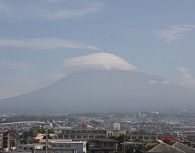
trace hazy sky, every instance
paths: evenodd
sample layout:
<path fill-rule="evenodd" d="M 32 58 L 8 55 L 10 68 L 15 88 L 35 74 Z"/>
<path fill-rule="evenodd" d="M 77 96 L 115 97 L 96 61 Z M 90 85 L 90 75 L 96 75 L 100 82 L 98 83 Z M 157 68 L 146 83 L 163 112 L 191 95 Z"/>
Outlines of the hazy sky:
<path fill-rule="evenodd" d="M 160 76 L 176 84 L 190 87 L 195 89 L 195 0 L 184 1 L 174 0 L 175 1 L 163 0 L 164 1 L 150 0 L 145 1 L 137 0 L 42 0 L 0 0 L 0 98 L 3 98 L 29 92 L 36 89 L 43 87 L 56 81 L 65 75 L 66 64 L 69 59 L 96 53 L 111 53 L 123 59 L 127 62 L 133 65 L 138 69 L 148 74 Z M 86 56 L 90 58 L 94 56 Z"/>

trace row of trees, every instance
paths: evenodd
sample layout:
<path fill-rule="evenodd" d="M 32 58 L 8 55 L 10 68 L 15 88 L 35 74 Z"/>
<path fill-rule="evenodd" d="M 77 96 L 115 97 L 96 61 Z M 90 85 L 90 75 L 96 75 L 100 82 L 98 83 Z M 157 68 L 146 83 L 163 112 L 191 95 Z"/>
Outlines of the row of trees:
<path fill-rule="evenodd" d="M 125 145 L 125 142 L 128 142 L 129 140 L 128 136 L 124 135 L 120 135 L 122 136 L 117 136 L 119 137 L 115 136 L 111 137 L 112 139 L 117 140 L 118 144 L 118 152 L 116 153 L 141 153 L 140 149 L 141 151 L 143 148 L 143 146 L 131 145 Z M 142 142 L 142 140 L 135 140 L 135 142 Z"/>
<path fill-rule="evenodd" d="M 32 127 L 32 128 L 28 130 L 23 132 L 20 136 L 20 142 L 25 144 L 29 143 L 33 143 L 35 138 L 39 132 L 40 133 L 44 134 L 46 133 L 46 129 L 48 131 L 48 138 L 51 139 L 51 136 L 50 138 L 49 134 L 53 134 L 54 132 L 55 131 L 51 129 L 47 129 L 41 127 Z M 46 138 L 46 137 L 47 136 L 43 137 Z"/>

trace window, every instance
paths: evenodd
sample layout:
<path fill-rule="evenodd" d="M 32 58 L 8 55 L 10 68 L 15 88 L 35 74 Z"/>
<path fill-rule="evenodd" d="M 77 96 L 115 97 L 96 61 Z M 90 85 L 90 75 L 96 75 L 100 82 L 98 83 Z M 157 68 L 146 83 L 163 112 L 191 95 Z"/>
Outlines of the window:
<path fill-rule="evenodd" d="M 149 139 L 149 136 L 147 136 L 143 137 L 147 140 Z"/>
<path fill-rule="evenodd" d="M 59 144 L 58 147 L 63 148 L 64 146 L 64 144 Z"/>
<path fill-rule="evenodd" d="M 84 135 L 83 138 L 85 138 L 85 139 L 89 137 L 86 135 Z"/>
<path fill-rule="evenodd" d="M 138 139 L 141 139 L 139 140 L 143 139 L 143 136 L 138 136 Z"/>
<path fill-rule="evenodd" d="M 27 147 L 22 148 L 25 150 L 27 150 Z"/>
<path fill-rule="evenodd" d="M 136 138 L 136 136 L 132 136 L 132 140 L 135 140 Z"/>
<path fill-rule="evenodd" d="M 69 138 L 69 135 L 64 135 L 64 138 Z"/>
<path fill-rule="evenodd" d="M 29 150 L 33 150 L 33 147 L 29 147 Z"/>
<path fill-rule="evenodd" d="M 108 133 L 108 137 L 112 137 L 112 133 Z"/>
<path fill-rule="evenodd" d="M 69 134 L 70 132 L 70 130 L 66 130 L 66 133 Z"/>
<path fill-rule="evenodd" d="M 75 138 L 75 135 L 71 135 L 70 138 Z"/>
<path fill-rule="evenodd" d="M 61 134 L 59 134 L 58 137 L 59 138 L 63 139 L 63 135 Z"/>
<path fill-rule="evenodd" d="M 82 137 L 80 135 L 76 135 L 78 136 L 76 137 L 80 139 Z"/>
<path fill-rule="evenodd" d="M 65 148 L 70 148 L 72 146 L 69 144 L 65 144 Z"/>
<path fill-rule="evenodd" d="M 151 136 L 151 139 L 154 140 L 157 138 L 155 136 Z"/>
<path fill-rule="evenodd" d="M 57 147 L 57 145 L 55 144 L 50 145 L 53 147 Z"/>
<path fill-rule="evenodd" d="M 90 136 L 88 137 L 90 138 L 94 138 L 94 136 L 92 135 Z"/>

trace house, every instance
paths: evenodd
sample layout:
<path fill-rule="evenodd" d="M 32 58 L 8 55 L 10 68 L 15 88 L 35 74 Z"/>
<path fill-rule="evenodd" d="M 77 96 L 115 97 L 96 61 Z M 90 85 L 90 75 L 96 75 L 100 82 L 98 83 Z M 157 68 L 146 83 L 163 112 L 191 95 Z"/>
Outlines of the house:
<path fill-rule="evenodd" d="M 35 142 L 37 143 L 41 143 L 43 141 L 44 143 L 45 138 L 45 134 L 38 133 L 36 137 L 35 138 Z M 54 134 L 49 134 L 49 138 L 52 138 L 53 139 L 54 138 Z M 51 139 L 49 139 L 49 140 L 50 140 Z"/>
<path fill-rule="evenodd" d="M 170 143 L 181 142 L 181 140 L 175 137 L 170 135 L 171 136 L 160 136 L 159 139 L 160 140 L 164 142 L 165 143 Z"/>
<path fill-rule="evenodd" d="M 159 144 L 148 151 L 149 152 L 154 153 L 158 152 L 165 153 L 186 153 L 184 151 L 180 150 L 169 145 L 165 143 L 159 143 Z"/>
<path fill-rule="evenodd" d="M 187 153 L 195 153 L 195 149 L 186 145 L 185 145 L 182 143 L 177 142 L 173 144 L 172 147 L 176 148 L 183 151 Z"/>
<path fill-rule="evenodd" d="M 148 152 L 155 153 L 159 152 L 164 153 L 195 153 L 195 149 L 186 145 L 185 145 L 182 143 L 177 142 L 172 145 L 167 144 L 163 142 L 158 141 L 160 142 L 158 143 L 157 143 L 153 146 L 146 149 L 148 151 L 141 151 L 144 153 Z"/>

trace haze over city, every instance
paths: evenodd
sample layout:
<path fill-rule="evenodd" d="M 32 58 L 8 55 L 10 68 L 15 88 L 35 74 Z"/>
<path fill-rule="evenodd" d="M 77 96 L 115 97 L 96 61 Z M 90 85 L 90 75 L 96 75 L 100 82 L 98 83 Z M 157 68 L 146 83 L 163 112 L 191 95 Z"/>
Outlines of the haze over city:
<path fill-rule="evenodd" d="M 195 19 L 194 1 L 156 1 L 152 0 L 146 1 L 125 1 L 109 0 L 105 1 L 99 0 L 45 0 L 33 1 L 17 0 L 13 1 L 9 0 L 0 0 L 0 68 L 0 99 L 12 97 L 25 94 L 46 87 L 67 76 L 80 74 L 77 78 L 86 76 L 88 77 L 97 74 L 81 73 L 85 70 L 96 71 L 111 71 L 114 76 L 110 81 L 116 82 L 118 76 L 119 70 L 124 72 L 138 72 L 146 77 L 139 76 L 138 78 L 144 78 L 147 88 L 153 85 L 164 86 L 171 86 L 171 92 L 176 88 L 186 96 L 180 97 L 175 97 L 171 94 L 173 99 L 184 98 L 189 97 L 189 108 L 194 102 L 195 97 L 191 96 L 195 93 L 195 69 L 194 54 L 195 26 L 194 17 Z M 135 90 L 133 95 L 145 96 L 151 99 L 155 99 L 152 94 L 146 95 L 139 90 Z M 119 90 L 118 94 L 124 93 L 123 90 L 130 87 Z M 118 91 L 108 92 L 107 96 L 114 93 Z M 101 74 L 101 76 L 111 76 L 111 74 Z M 163 94 L 164 90 L 159 89 Z M 119 76 L 124 80 L 124 76 Z M 138 83 L 141 80 L 137 79 Z"/>

